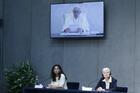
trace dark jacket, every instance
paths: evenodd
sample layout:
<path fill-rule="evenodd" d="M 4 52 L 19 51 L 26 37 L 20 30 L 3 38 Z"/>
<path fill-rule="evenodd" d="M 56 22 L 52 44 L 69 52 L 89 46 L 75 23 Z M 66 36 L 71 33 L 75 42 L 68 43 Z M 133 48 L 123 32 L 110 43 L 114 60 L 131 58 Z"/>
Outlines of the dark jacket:
<path fill-rule="evenodd" d="M 112 82 L 110 83 L 109 90 L 107 91 L 111 91 L 117 87 L 117 80 L 116 79 L 112 77 Z M 103 82 L 104 78 L 102 77 L 95 88 L 95 90 L 100 87 L 101 87 L 106 90 L 107 90 L 106 87 L 106 85 L 104 81 Z"/>

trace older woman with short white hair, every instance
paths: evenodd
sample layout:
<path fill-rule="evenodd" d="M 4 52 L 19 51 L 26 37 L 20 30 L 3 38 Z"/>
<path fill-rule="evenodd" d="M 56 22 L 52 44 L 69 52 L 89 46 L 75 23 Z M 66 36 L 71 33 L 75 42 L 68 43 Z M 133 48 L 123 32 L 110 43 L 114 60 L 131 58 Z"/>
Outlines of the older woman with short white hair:
<path fill-rule="evenodd" d="M 116 79 L 112 77 L 110 68 L 106 67 L 102 69 L 102 76 L 100 80 L 95 88 L 95 90 L 100 91 L 110 91 L 116 88 L 117 86 L 117 80 Z"/>

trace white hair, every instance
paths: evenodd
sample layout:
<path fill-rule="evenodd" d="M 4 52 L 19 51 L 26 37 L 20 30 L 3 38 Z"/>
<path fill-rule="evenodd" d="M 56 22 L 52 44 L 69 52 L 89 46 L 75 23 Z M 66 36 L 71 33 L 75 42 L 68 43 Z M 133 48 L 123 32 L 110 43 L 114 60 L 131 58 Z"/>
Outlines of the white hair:
<path fill-rule="evenodd" d="M 107 72 L 105 71 L 111 72 L 110 68 L 108 67 L 106 67 L 102 69 L 102 72 Z"/>

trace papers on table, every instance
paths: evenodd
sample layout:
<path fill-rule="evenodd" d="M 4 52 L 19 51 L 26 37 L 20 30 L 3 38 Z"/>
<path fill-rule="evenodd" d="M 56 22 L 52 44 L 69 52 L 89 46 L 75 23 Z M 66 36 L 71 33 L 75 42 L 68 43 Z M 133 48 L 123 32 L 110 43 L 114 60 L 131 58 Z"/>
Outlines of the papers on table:
<path fill-rule="evenodd" d="M 85 91 L 92 91 L 92 87 L 88 87 L 82 86 L 82 90 Z"/>
<path fill-rule="evenodd" d="M 41 84 L 37 85 L 35 85 L 35 88 L 43 88 L 43 85 Z"/>

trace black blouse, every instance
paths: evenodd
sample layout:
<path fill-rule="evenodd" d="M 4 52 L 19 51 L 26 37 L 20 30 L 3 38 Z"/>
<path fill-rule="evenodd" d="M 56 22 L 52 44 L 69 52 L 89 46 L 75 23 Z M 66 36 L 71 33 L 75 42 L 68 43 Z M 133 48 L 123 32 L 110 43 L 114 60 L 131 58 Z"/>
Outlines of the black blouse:
<path fill-rule="evenodd" d="M 106 89 L 106 85 L 104 81 L 103 82 L 104 78 L 101 78 L 97 84 L 95 88 L 95 90 L 100 87 L 101 87 L 106 90 L 111 91 L 117 87 L 117 80 L 116 79 L 112 77 L 112 82 L 110 84 L 109 89 Z"/>

